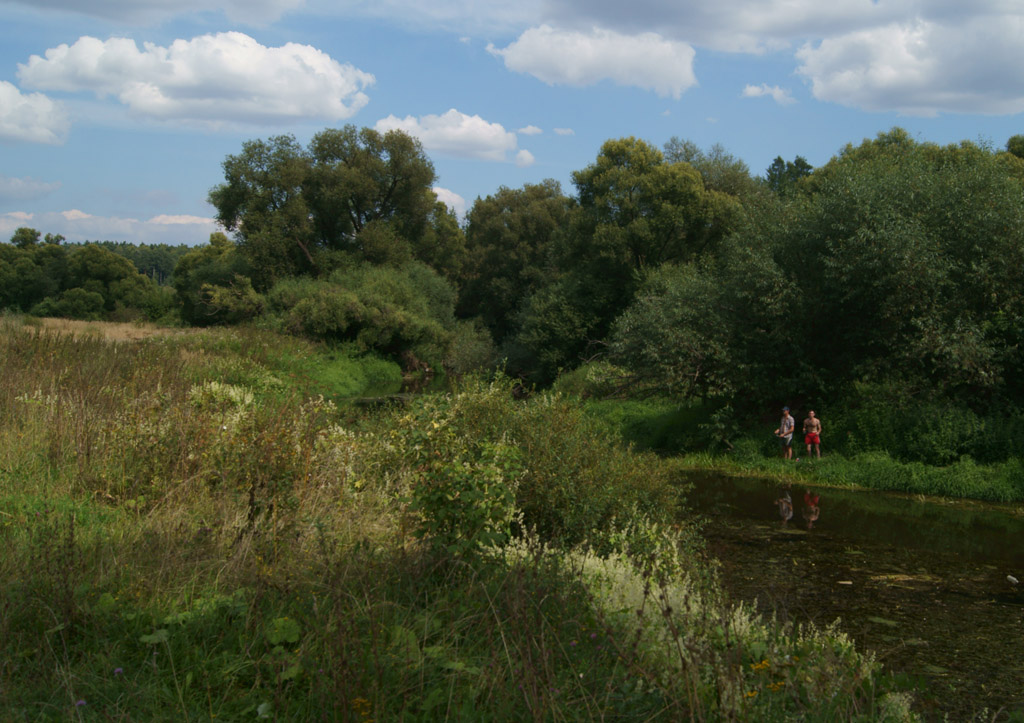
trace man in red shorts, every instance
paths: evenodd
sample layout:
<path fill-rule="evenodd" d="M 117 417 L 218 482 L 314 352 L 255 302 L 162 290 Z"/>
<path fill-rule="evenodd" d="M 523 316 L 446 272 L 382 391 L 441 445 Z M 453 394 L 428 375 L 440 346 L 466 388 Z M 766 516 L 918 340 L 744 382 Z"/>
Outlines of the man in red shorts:
<path fill-rule="evenodd" d="M 808 458 L 812 452 L 812 446 L 816 457 L 820 459 L 820 445 L 821 423 L 815 413 L 812 409 L 803 423 L 803 429 Z"/>

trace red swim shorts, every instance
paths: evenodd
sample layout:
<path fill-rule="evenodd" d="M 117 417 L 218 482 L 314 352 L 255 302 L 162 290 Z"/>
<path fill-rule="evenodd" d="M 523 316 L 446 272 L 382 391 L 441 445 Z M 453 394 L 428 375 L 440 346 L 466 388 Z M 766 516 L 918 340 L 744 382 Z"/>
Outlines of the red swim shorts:
<path fill-rule="evenodd" d="M 812 433 L 814 432 L 805 434 L 805 444 L 820 444 L 820 437 L 818 433 Z"/>

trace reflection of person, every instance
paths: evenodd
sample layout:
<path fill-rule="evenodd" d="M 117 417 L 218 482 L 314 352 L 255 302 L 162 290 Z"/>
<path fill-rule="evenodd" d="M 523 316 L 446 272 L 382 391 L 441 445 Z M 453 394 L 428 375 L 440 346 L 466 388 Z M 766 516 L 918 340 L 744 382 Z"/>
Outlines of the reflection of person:
<path fill-rule="evenodd" d="M 783 415 L 779 427 L 775 431 L 775 435 L 779 438 L 782 450 L 782 457 L 787 459 L 792 458 L 792 438 L 795 426 L 795 420 L 790 414 L 789 406 L 783 407 Z"/>
<path fill-rule="evenodd" d="M 791 497 L 789 491 L 784 491 L 781 497 L 774 501 L 778 508 L 779 514 L 782 519 L 781 523 L 784 527 L 793 516 L 793 506 Z"/>
<path fill-rule="evenodd" d="M 820 436 L 822 429 L 820 419 L 817 418 L 815 412 L 812 410 L 808 412 L 808 417 L 804 420 L 803 429 L 808 458 L 810 457 L 813 449 L 816 457 L 820 458 Z"/>
<path fill-rule="evenodd" d="M 818 519 L 820 515 L 820 509 L 819 505 L 820 495 L 813 495 L 808 489 L 804 496 L 804 506 L 802 511 L 802 515 L 805 521 L 808 530 L 812 529 L 813 525 Z"/>

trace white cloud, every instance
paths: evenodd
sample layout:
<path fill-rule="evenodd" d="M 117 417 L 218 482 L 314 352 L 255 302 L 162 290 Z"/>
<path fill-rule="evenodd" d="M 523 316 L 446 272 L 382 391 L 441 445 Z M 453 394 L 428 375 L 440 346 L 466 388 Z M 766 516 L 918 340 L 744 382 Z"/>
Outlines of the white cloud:
<path fill-rule="evenodd" d="M 459 218 L 465 215 L 468 205 L 465 198 L 450 190 L 442 187 L 435 186 L 432 189 L 438 199 L 454 211 Z"/>
<path fill-rule="evenodd" d="M 84 36 L 70 46 L 64 44 L 46 51 L 45 58 L 34 54 L 26 64 L 19 64 L 18 76 L 24 87 L 44 90 L 91 91 L 99 97 L 114 96 L 138 115 L 160 119 L 210 122 L 229 121 L 275 123 L 285 119 L 316 118 L 336 120 L 350 117 L 369 101 L 362 89 L 374 83 L 374 77 L 347 64 L 341 64 L 314 47 L 292 43 L 277 47 L 265 47 L 244 33 L 230 32 L 174 41 L 168 48 L 145 42 L 141 52 L 132 38 L 112 38 L 106 41 Z"/>
<path fill-rule="evenodd" d="M 90 0 L 86 3 L 81 0 L 7 0 L 37 8 L 47 8 L 75 12 L 80 14 L 123 22 L 155 22 L 173 16 L 196 11 L 222 11 L 231 19 L 237 22 L 253 25 L 263 24 L 276 19 L 287 12 L 303 5 L 306 0 Z"/>
<path fill-rule="evenodd" d="M 0 175 L 0 203 L 7 203 L 14 201 L 34 200 L 43 197 L 56 190 L 62 185 L 58 182 L 47 183 L 30 177 L 17 178 Z"/>
<path fill-rule="evenodd" d="M 426 150 L 458 157 L 497 161 L 505 161 L 507 153 L 517 150 L 517 136 L 499 124 L 486 121 L 477 115 L 469 116 L 453 108 L 441 115 L 428 115 L 417 118 L 408 115 L 404 119 L 391 115 L 376 122 L 375 129 L 381 132 L 398 129 L 418 138 Z"/>
<path fill-rule="evenodd" d="M 528 125 L 528 126 L 518 129 L 517 133 L 524 135 L 538 135 L 543 133 L 542 129 L 536 126 L 532 125 Z"/>
<path fill-rule="evenodd" d="M 558 30 L 546 25 L 528 30 L 506 48 L 500 49 L 488 44 L 488 51 L 502 58 L 509 69 L 529 74 L 550 85 L 590 86 L 606 79 L 624 86 L 633 86 L 656 92 L 659 96 L 679 98 L 682 93 L 697 82 L 693 70 L 694 49 L 688 44 L 668 40 L 654 33 L 623 35 L 613 31 L 596 28 L 586 33 Z"/>
<path fill-rule="evenodd" d="M 0 213 L 0 238 L 9 237 L 17 227 L 30 225 L 44 233 L 60 234 L 72 242 L 91 240 L 120 240 L 138 243 L 198 244 L 206 242 L 212 232 L 222 230 L 213 220 L 194 216 L 158 216 L 147 221 L 131 218 L 93 215 L 76 209 L 66 211 L 31 214 L 20 212 Z M 179 219 L 171 223 L 166 219 Z"/>
<path fill-rule="evenodd" d="M 575 135 L 575 131 L 570 128 L 554 128 L 554 133 L 561 136 L 570 136 Z"/>
<path fill-rule="evenodd" d="M 730 52 L 760 53 L 787 48 L 807 38 L 847 33 L 891 22 L 908 14 L 926 11 L 937 14 L 964 15 L 1007 4 L 1007 0 L 973 0 L 971 4 L 956 0 L 834 0 L 826 3 L 819 0 L 716 0 L 712 2 L 667 2 L 663 0 L 637 0 L 627 3 L 616 0 L 545 0 L 546 16 L 548 24 L 573 28 L 606 27 L 630 34 L 650 32 L 705 48 Z"/>
<path fill-rule="evenodd" d="M 515 162 L 518 167 L 528 167 L 534 164 L 535 159 L 532 153 L 528 150 L 522 149 L 516 155 Z"/>
<path fill-rule="evenodd" d="M 757 86 L 748 84 L 744 89 L 742 93 L 742 97 L 751 98 L 770 96 L 777 103 L 781 105 L 791 104 L 796 102 L 788 89 L 784 89 L 778 86 L 769 86 L 763 83 Z"/>
<path fill-rule="evenodd" d="M 1012 114 L 1024 111 L 1024 46 L 1019 42 L 1024 33 L 1024 16 L 1004 17 L 997 22 L 984 18 L 949 24 L 919 20 L 851 33 L 804 45 L 796 54 L 802 64 L 796 71 L 809 79 L 816 99 L 868 110 L 896 110 L 909 115 L 933 116 L 941 112 Z"/>
<path fill-rule="evenodd" d="M 160 225 L 207 225 L 216 223 L 215 219 L 190 215 L 172 215 L 162 214 L 149 219 L 146 223 Z"/>
<path fill-rule="evenodd" d="M 40 93 L 23 94 L 15 85 L 6 81 L 0 81 L 0 141 L 27 142 L 57 145 L 62 144 L 66 138 L 70 125 L 67 114 L 61 104 Z"/>

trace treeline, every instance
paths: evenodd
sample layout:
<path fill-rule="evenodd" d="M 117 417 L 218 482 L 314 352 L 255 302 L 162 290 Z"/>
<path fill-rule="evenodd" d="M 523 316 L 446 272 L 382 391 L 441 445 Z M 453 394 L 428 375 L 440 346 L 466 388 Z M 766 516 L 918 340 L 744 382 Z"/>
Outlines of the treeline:
<path fill-rule="evenodd" d="M 188 251 L 189 247 L 152 246 L 105 242 L 100 243 L 68 244 L 62 236 L 47 234 L 43 237 L 34 229 L 23 227 L 16 230 L 9 244 L 0 244 L 0 309 L 25 312 L 41 316 L 56 316 L 80 319 L 130 320 L 143 318 L 155 321 L 172 315 L 177 304 L 173 290 L 166 284 L 178 258 Z"/>
<path fill-rule="evenodd" d="M 928 424 L 954 437 L 996 413 L 1015 416 L 1024 394 L 1016 380 L 1024 364 L 1024 237 L 1024 136 L 1011 138 L 1005 151 L 969 142 L 946 146 L 916 141 L 899 128 L 846 148 L 821 168 L 777 158 L 761 177 L 718 145 L 706 150 L 674 137 L 661 149 L 636 138 L 609 139 L 589 166 L 572 174 L 572 195 L 551 180 L 478 198 L 462 223 L 432 192 L 435 170 L 418 141 L 403 133 L 348 127 L 322 131 L 303 147 L 291 135 L 251 141 L 223 162 L 225 180 L 208 194 L 224 233 L 174 258 L 171 301 L 158 283 L 168 280 L 167 264 L 147 263 L 143 248 L 16 242 L 0 251 L 1 304 L 35 313 L 108 314 L 136 305 L 152 319 L 172 308 L 189 325 L 230 324 L 248 321 L 404 360 L 407 366 L 460 369 L 496 363 L 531 383 L 546 384 L 581 366 L 594 388 L 632 396 L 658 395 L 703 402 L 724 428 L 775 404 L 830 406 L 834 414 L 864 413 L 845 427 L 871 446 L 881 430 Z M 871 419 L 907 415 L 900 424 L 871 424 Z"/>

